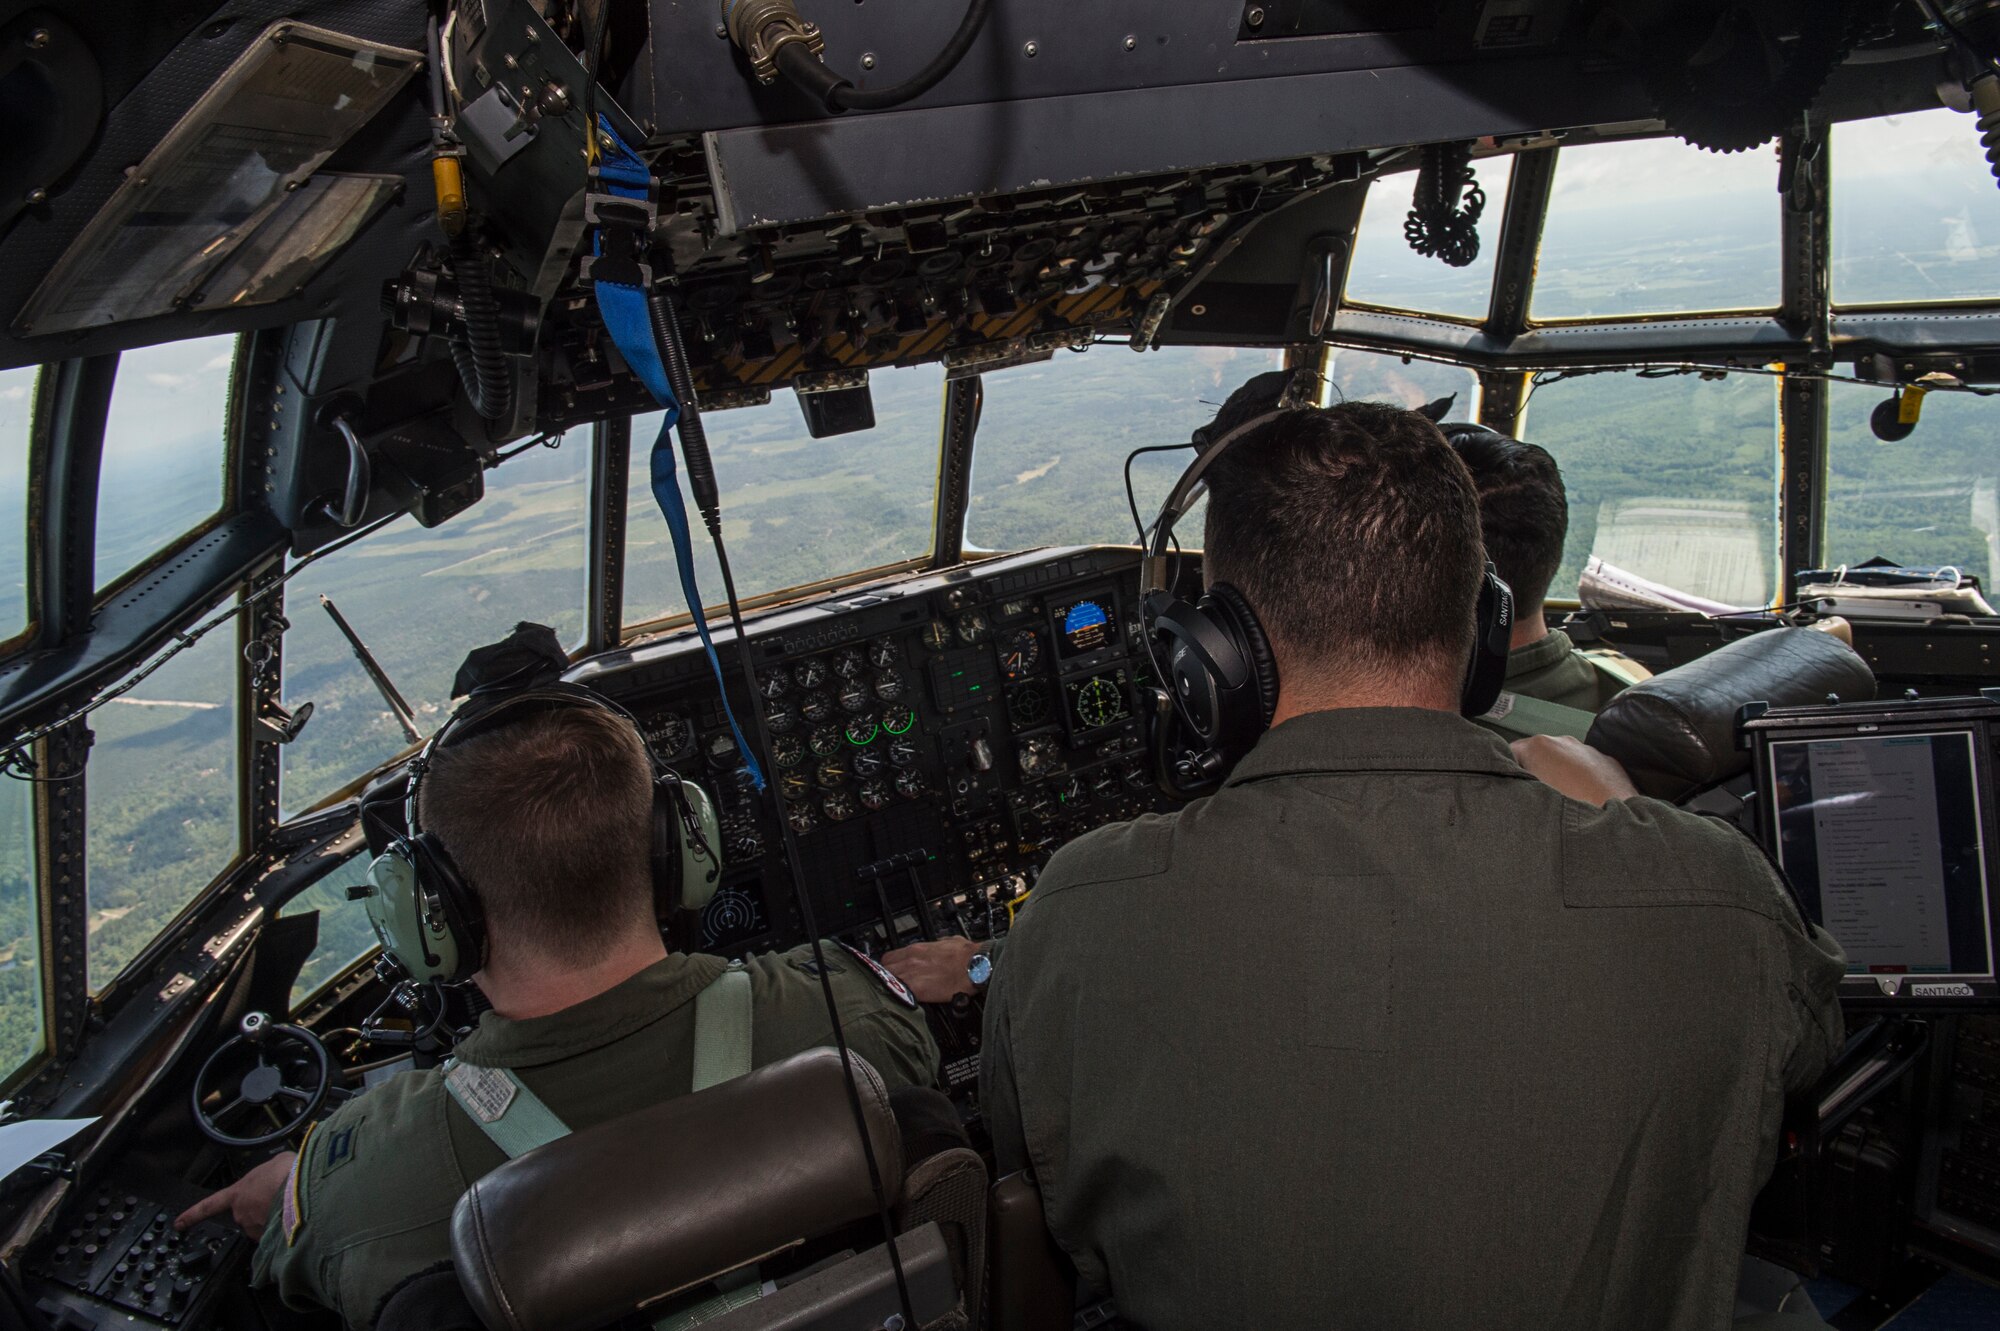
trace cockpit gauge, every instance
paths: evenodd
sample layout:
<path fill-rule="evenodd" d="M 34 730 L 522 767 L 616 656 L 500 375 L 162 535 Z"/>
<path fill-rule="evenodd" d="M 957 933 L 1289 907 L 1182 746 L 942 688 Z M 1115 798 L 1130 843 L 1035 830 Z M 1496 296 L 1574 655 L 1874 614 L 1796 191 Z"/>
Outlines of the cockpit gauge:
<path fill-rule="evenodd" d="M 868 780 L 878 776 L 887 770 L 887 760 L 879 748 L 871 745 L 855 751 L 849 759 L 856 779 Z"/>
<path fill-rule="evenodd" d="M 1040 662 L 1042 649 L 1039 635 L 1030 629 L 1020 629 L 1007 636 L 1001 648 L 1001 664 L 1004 675 L 1010 681 L 1022 680 L 1031 674 Z"/>
<path fill-rule="evenodd" d="M 711 736 L 706 743 L 706 756 L 711 767 L 720 773 L 733 770 L 741 765 L 740 751 L 732 734 L 724 731 Z"/>
<path fill-rule="evenodd" d="M 849 647 L 836 652 L 832 659 L 832 671 L 841 678 L 849 681 L 857 679 L 865 673 L 866 667 L 862 652 L 858 648 Z"/>
<path fill-rule="evenodd" d="M 788 735 L 772 740 L 772 758 L 775 766 L 782 770 L 798 766 L 804 759 L 806 755 L 804 743 L 796 736 Z"/>
<path fill-rule="evenodd" d="M 909 706 L 899 704 L 885 708 L 881 718 L 883 730 L 893 736 L 902 735 L 910 730 L 915 720 L 915 713 Z"/>
<path fill-rule="evenodd" d="M 903 697 L 907 690 L 907 686 L 901 676 L 893 671 L 885 671 L 876 675 L 873 684 L 873 691 L 876 697 L 885 702 L 892 702 Z"/>
<path fill-rule="evenodd" d="M 694 746 L 696 733 L 686 718 L 677 713 L 667 712 L 655 716 L 645 728 L 645 736 L 657 757 L 663 762 L 672 762 L 685 757 Z"/>
<path fill-rule="evenodd" d="M 944 651 L 952 643 L 952 627 L 941 620 L 933 619 L 927 623 L 921 634 L 921 639 L 925 647 L 933 651 Z"/>
<path fill-rule="evenodd" d="M 870 665 L 879 670 L 889 669 L 897 663 L 898 655 L 894 641 L 886 638 L 871 642 L 867 649 L 867 658 Z"/>
<path fill-rule="evenodd" d="M 898 737 L 889 744 L 887 750 L 889 761 L 898 768 L 906 768 L 915 763 L 918 757 L 918 746 L 912 738 Z"/>
<path fill-rule="evenodd" d="M 1054 743 L 1046 738 L 1034 738 L 1022 745 L 1017 756 L 1022 775 L 1032 778 L 1046 775 L 1055 769 L 1059 759 L 1059 753 Z"/>
<path fill-rule="evenodd" d="M 809 690 L 817 688 L 827 680 L 827 664 L 823 658 L 810 658 L 799 663 L 794 671 L 794 679 L 799 688 Z"/>
<path fill-rule="evenodd" d="M 784 771 L 780 777 L 780 785 L 787 800 L 794 801 L 807 798 L 813 790 L 813 778 L 810 772 L 803 770 Z"/>
<path fill-rule="evenodd" d="M 1144 767 L 1136 763 L 1120 763 L 1120 780 L 1127 789 L 1135 791 L 1146 791 L 1153 785 L 1152 779 Z"/>
<path fill-rule="evenodd" d="M 1049 712 L 1049 699 L 1045 685 L 1031 681 L 1016 685 L 1007 692 L 1006 699 L 1009 716 L 1017 726 L 1033 726 L 1045 719 Z"/>
<path fill-rule="evenodd" d="M 849 775 L 849 767 L 847 763 L 832 758 L 819 763 L 816 773 L 816 778 L 821 788 L 832 789 L 846 781 Z"/>
<path fill-rule="evenodd" d="M 775 700 L 782 697 L 790 691 L 791 681 L 788 674 L 783 667 L 759 673 L 758 686 L 761 696 L 767 700 Z"/>
<path fill-rule="evenodd" d="M 1086 797 L 1086 789 L 1081 777 L 1072 774 L 1061 783 L 1057 798 L 1063 807 L 1072 808 L 1083 802 Z"/>
<path fill-rule="evenodd" d="M 1123 691 L 1114 679 L 1104 676 L 1096 676 L 1072 686 L 1072 704 L 1078 722 L 1086 729 L 1096 729 L 1111 725 L 1124 718 L 1127 713 L 1125 697 Z"/>
<path fill-rule="evenodd" d="M 809 737 L 809 748 L 815 757 L 830 758 L 840 753 L 844 743 L 844 736 L 841 728 L 833 725 L 826 725 L 815 728 Z"/>
<path fill-rule="evenodd" d="M 1121 788 L 1120 774 L 1113 769 L 1108 767 L 1099 771 L 1094 777 L 1091 784 L 1091 793 L 1097 800 L 1106 801 L 1116 798 Z"/>
<path fill-rule="evenodd" d="M 792 704 L 785 702 L 773 702 L 766 708 L 766 726 L 772 734 L 788 734 L 797 728 L 799 719 L 798 711 Z"/>
<path fill-rule="evenodd" d="M 1035 608 L 1032 601 L 1024 599 L 1015 599 L 1002 603 L 998 609 L 996 617 L 1003 622 L 1020 618 L 1033 612 Z"/>
<path fill-rule="evenodd" d="M 725 820 L 722 826 L 725 854 L 730 862 L 741 863 L 760 857 L 764 849 L 761 835 L 753 822 L 746 818 Z"/>
<path fill-rule="evenodd" d="M 884 781 L 869 781 L 860 787 L 858 794 L 861 805 L 872 811 L 877 811 L 887 806 L 892 800 L 894 792 L 892 786 Z"/>
<path fill-rule="evenodd" d="M 872 691 L 864 684 L 857 682 L 851 682 L 844 686 L 837 695 L 840 708 L 851 714 L 865 713 L 873 703 Z"/>
<path fill-rule="evenodd" d="M 989 624 L 984 612 L 972 610 L 959 615 L 956 624 L 956 630 L 959 640 L 968 646 L 976 645 L 986 640 L 989 632 Z"/>
<path fill-rule="evenodd" d="M 848 744 L 858 748 L 872 744 L 879 734 L 879 725 L 874 717 L 864 714 L 852 719 L 846 727 L 845 734 Z"/>
<path fill-rule="evenodd" d="M 898 773 L 895 779 L 895 788 L 898 794 L 907 800 L 920 800 L 928 794 L 928 783 L 921 772 L 913 769 L 906 769 Z"/>
<path fill-rule="evenodd" d="M 824 692 L 814 692 L 806 695 L 799 704 L 800 713 L 808 721 L 816 724 L 826 721 L 834 715 L 834 703 L 832 697 Z"/>
<path fill-rule="evenodd" d="M 804 835 L 819 827 L 819 819 L 817 813 L 810 804 L 801 802 L 789 804 L 787 810 L 787 821 L 795 835 Z"/>
<path fill-rule="evenodd" d="M 822 808 L 827 818 L 833 821 L 845 821 L 855 816 L 860 811 L 853 797 L 845 792 L 839 792 L 827 797 L 822 804 Z"/>

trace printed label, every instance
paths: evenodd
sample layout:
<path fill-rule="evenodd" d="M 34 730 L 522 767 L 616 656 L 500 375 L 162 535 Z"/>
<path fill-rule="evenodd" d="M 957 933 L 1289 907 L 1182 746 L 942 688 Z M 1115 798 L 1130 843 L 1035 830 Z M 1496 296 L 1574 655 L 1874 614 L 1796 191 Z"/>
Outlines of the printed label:
<path fill-rule="evenodd" d="M 463 1106 L 483 1123 L 494 1123 L 505 1114 L 516 1094 L 516 1088 L 512 1080 L 502 1071 L 458 1063 L 448 1073 L 446 1079 Z"/>
<path fill-rule="evenodd" d="M 1960 997 L 1969 998 L 1975 996 L 1971 984 L 1959 982 L 1928 982 L 1926 983 L 1914 983 L 1909 986 L 1909 993 L 1916 997 Z"/>

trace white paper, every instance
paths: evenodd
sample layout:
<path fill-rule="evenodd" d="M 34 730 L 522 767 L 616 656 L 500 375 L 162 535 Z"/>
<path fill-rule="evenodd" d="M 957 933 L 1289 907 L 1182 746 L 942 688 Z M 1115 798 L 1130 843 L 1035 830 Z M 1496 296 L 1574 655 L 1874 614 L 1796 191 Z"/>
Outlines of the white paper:
<path fill-rule="evenodd" d="M 64 1120 L 31 1119 L 0 1126 L 0 1179 L 7 1177 L 29 1162 L 55 1148 L 98 1121 L 96 1117 Z"/>
<path fill-rule="evenodd" d="M 1937 792 L 1929 738 L 1895 741 L 1877 739 L 1814 743 L 1808 751 L 1824 925 L 1842 944 L 1852 965 L 1902 965 L 1914 972 L 1944 972 L 1950 969 L 1949 930 L 1943 868 L 1938 840 Z"/>

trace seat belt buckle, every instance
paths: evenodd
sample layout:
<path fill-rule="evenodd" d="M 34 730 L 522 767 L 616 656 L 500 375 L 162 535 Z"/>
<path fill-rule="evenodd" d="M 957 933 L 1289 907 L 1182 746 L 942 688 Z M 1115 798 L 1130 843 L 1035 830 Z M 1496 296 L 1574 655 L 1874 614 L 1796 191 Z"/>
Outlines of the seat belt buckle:
<path fill-rule="evenodd" d="M 645 290 L 652 288 L 654 270 L 646 258 L 651 236 L 658 222 L 657 197 L 650 184 L 642 198 L 610 193 L 599 173 L 593 170 L 584 201 L 584 219 L 587 226 L 595 227 L 598 238 L 597 252 L 583 256 L 578 269 L 581 279 L 592 282 L 602 281 Z"/>

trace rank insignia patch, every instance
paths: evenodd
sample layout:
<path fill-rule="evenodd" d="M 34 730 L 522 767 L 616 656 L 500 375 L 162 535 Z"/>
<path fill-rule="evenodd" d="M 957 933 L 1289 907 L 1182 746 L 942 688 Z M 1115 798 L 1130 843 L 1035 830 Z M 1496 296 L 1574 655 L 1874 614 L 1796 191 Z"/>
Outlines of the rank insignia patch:
<path fill-rule="evenodd" d="M 914 1008 L 918 1006 L 917 1000 L 902 982 L 873 958 L 843 942 L 840 946 L 869 970 L 895 998 L 907 1006 Z"/>

